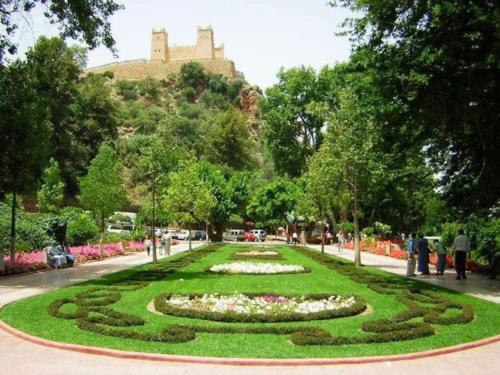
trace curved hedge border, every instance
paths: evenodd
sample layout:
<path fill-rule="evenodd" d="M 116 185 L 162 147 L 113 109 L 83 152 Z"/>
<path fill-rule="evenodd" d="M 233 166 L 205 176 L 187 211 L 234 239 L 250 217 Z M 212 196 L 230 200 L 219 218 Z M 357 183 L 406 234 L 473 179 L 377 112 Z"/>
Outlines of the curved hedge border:
<path fill-rule="evenodd" d="M 265 323 L 288 322 L 301 321 L 322 320 L 346 317 L 360 314 L 366 309 L 366 305 L 361 297 L 355 296 L 355 303 L 350 307 L 340 308 L 336 310 L 330 310 L 307 314 L 297 313 L 290 313 L 278 315 L 267 315 L 261 314 L 247 315 L 230 312 L 224 313 L 199 311 L 194 309 L 185 309 L 174 307 L 166 302 L 172 295 L 176 295 L 179 293 L 164 293 L 154 298 L 154 305 L 156 310 L 164 314 L 189 318 L 223 322 L 254 323 Z M 330 294 L 312 294 L 304 296 L 308 299 L 318 300 L 330 297 Z M 245 293 L 246 296 L 252 297 L 265 296 L 273 293 Z M 190 298 L 200 297 L 204 294 L 189 294 Z M 285 297 L 302 297 L 302 295 L 282 295 Z"/>
<path fill-rule="evenodd" d="M 322 328 L 315 328 L 299 331 L 292 334 L 291 341 L 297 345 L 339 345 L 373 343 L 380 343 L 392 341 L 405 341 L 435 335 L 433 324 L 447 325 L 452 324 L 466 324 L 474 319 L 474 310 L 470 305 L 454 303 L 447 298 L 430 291 L 420 290 L 407 281 L 399 278 L 378 276 L 359 269 L 350 264 L 344 263 L 327 256 L 301 248 L 294 248 L 300 253 L 340 273 L 349 277 L 356 282 L 365 284 L 371 289 L 380 294 L 395 295 L 408 309 L 388 319 L 381 319 L 364 322 L 361 326 L 362 331 L 371 335 L 355 337 L 337 337 Z M 450 316 L 443 316 L 448 309 L 459 309 L 462 313 Z M 423 322 L 408 322 L 415 318 L 422 318 Z"/>
<path fill-rule="evenodd" d="M 48 307 L 47 311 L 52 316 L 63 319 L 76 319 L 76 326 L 80 329 L 103 335 L 147 341 L 154 341 L 176 343 L 193 340 L 196 336 L 196 332 L 192 328 L 172 325 L 158 333 L 145 333 L 129 330 L 122 328 L 144 326 L 145 322 L 141 317 L 116 311 L 107 306 L 115 303 L 120 300 L 122 292 L 136 291 L 147 286 L 149 282 L 161 280 L 167 274 L 172 273 L 205 256 L 216 250 L 220 246 L 212 245 L 197 251 L 192 252 L 185 256 L 166 263 L 150 265 L 148 270 L 137 271 L 123 280 L 104 287 L 94 287 L 77 294 L 72 298 L 64 298 L 53 301 Z M 75 311 L 67 312 L 61 310 L 69 305 L 77 306 Z"/>

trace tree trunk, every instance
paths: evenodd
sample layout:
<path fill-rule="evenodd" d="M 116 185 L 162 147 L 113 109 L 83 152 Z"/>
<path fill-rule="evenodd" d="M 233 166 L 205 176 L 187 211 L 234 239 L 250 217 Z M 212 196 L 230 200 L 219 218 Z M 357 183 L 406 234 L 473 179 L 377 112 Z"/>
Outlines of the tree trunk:
<path fill-rule="evenodd" d="M 205 237 L 206 241 L 207 246 L 209 242 L 209 226 L 208 221 L 205 226 L 206 234 L 206 239 Z"/>
<path fill-rule="evenodd" d="M 189 227 L 188 232 L 188 248 L 190 252 L 192 249 L 191 231 L 191 227 Z"/>
<path fill-rule="evenodd" d="M 100 232 L 99 247 L 100 255 L 103 256 L 104 254 L 104 229 L 105 231 L 104 224 L 104 217 L 101 217 L 100 224 Z"/>
<path fill-rule="evenodd" d="M 362 266 L 361 265 L 361 259 L 360 242 L 360 238 L 359 223 L 357 205 L 357 198 L 355 194 L 354 196 L 354 205 L 352 213 L 353 214 L 354 234 L 354 263 L 356 267 Z"/>
<path fill-rule="evenodd" d="M 324 228 L 325 230 L 325 225 L 324 221 L 322 221 L 321 238 L 321 253 L 324 254 L 325 242 L 325 235 Z"/>
<path fill-rule="evenodd" d="M 0 272 L 6 271 L 5 270 L 5 263 L 4 258 L 5 254 L 3 246 L 0 246 Z"/>
<path fill-rule="evenodd" d="M 153 252 L 152 250 L 153 263 L 157 262 L 156 244 L 155 221 L 155 184 L 153 181 L 152 198 L 152 228 L 153 234 L 152 232 L 153 244 Z"/>
<path fill-rule="evenodd" d="M 10 244 L 10 263 L 15 264 L 16 242 L 16 191 L 14 191 L 12 195 L 11 219 Z"/>

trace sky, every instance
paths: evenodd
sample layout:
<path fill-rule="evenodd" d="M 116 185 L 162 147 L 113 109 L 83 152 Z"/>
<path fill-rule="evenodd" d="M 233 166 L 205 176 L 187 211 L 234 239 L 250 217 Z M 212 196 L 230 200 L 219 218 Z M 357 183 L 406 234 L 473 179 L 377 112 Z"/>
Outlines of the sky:
<path fill-rule="evenodd" d="M 87 66 L 91 67 L 118 61 L 149 58 L 151 34 L 152 28 L 166 27 L 170 45 L 195 45 L 197 26 L 205 27 L 210 24 L 214 31 L 215 46 L 224 43 L 226 58 L 233 60 L 237 70 L 243 72 L 248 82 L 258 85 L 264 89 L 277 82 L 276 74 L 281 67 L 288 68 L 301 65 L 311 66 L 318 69 L 325 65 L 330 65 L 347 60 L 350 53 L 350 45 L 347 37 L 335 35 L 341 30 L 340 25 L 350 14 L 346 9 L 327 6 L 327 0 L 130 0 L 115 0 L 125 5 L 125 9 L 118 12 L 111 18 L 112 31 L 118 51 L 117 59 L 103 46 L 89 52 Z M 19 54 L 23 55 L 28 48 L 34 45 L 37 38 L 42 35 L 57 35 L 57 27 L 49 23 L 44 17 L 41 9 L 37 9 L 20 19 L 21 25 L 15 39 L 19 45 Z"/>

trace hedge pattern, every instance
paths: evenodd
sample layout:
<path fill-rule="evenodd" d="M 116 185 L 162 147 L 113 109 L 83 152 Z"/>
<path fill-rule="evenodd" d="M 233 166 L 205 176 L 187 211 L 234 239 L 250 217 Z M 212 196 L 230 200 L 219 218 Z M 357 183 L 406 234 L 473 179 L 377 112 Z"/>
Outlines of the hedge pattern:
<path fill-rule="evenodd" d="M 466 324 L 474 319 L 474 309 L 468 305 L 456 303 L 431 291 L 417 289 L 412 282 L 397 277 L 376 275 L 362 270 L 329 256 L 314 252 L 305 248 L 293 247 L 296 251 L 350 278 L 355 282 L 365 285 L 379 294 L 392 295 L 407 307 L 406 310 L 387 319 L 370 320 L 362 323 L 360 329 L 365 334 L 360 336 L 335 336 L 326 330 L 317 326 L 301 327 L 283 325 L 249 326 L 244 327 L 225 324 L 218 326 L 207 327 L 200 325 L 169 325 L 159 332 L 142 332 L 132 329 L 145 326 L 145 321 L 140 317 L 116 311 L 111 306 L 122 298 L 122 293 L 137 291 L 192 263 L 217 250 L 221 245 L 210 245 L 169 262 L 150 265 L 147 270 L 137 271 L 123 279 L 110 285 L 91 288 L 77 294 L 71 298 L 57 299 L 48 306 L 48 313 L 56 318 L 76 320 L 76 325 L 79 329 L 103 335 L 146 341 L 177 343 L 193 340 L 198 332 L 202 333 L 265 334 L 290 335 L 291 342 L 297 345 L 341 345 L 411 340 L 434 335 L 435 331 L 432 325 Z M 248 320 L 242 320 L 228 314 L 218 314 L 221 316 L 208 316 L 202 312 L 185 310 L 175 311 L 164 302 L 169 295 L 163 294 L 156 297 L 154 302 L 156 309 L 162 313 L 200 319 L 207 319 L 225 322 L 281 322 L 307 320 L 300 317 L 287 315 L 280 320 L 263 320 L 259 317 L 252 317 Z M 349 309 L 338 309 L 329 316 L 318 315 L 310 318 L 315 320 L 357 315 L 366 309 L 366 304 L 360 297 L 356 297 L 356 304 Z M 312 298 L 325 298 L 325 293 L 306 296 Z M 252 296 L 271 294 L 273 293 L 259 293 Z"/>
<path fill-rule="evenodd" d="M 253 314 L 252 315 L 240 314 L 232 312 L 222 313 L 179 308 L 168 304 L 167 301 L 171 296 L 178 293 L 163 293 L 154 299 L 155 309 L 164 314 L 190 318 L 224 322 L 267 323 L 322 320 L 346 317 L 360 314 L 366 309 L 366 305 L 361 297 L 355 296 L 355 303 L 350 307 L 345 307 L 334 310 L 327 310 L 308 314 L 298 313 L 289 313 L 277 315 Z M 311 294 L 304 297 L 308 299 L 317 300 L 329 298 L 331 294 Z M 246 296 L 253 297 L 266 296 L 274 293 L 245 293 Z M 190 299 L 200 297 L 204 294 L 189 294 Z M 302 295 L 282 295 L 285 297 L 302 297 Z"/>
<path fill-rule="evenodd" d="M 150 282 L 161 280 L 168 274 L 175 272 L 191 263 L 196 261 L 216 250 L 220 245 L 210 245 L 169 262 L 150 265 L 147 270 L 137 271 L 123 280 L 107 286 L 90 288 L 70 298 L 64 298 L 53 301 L 48 307 L 48 313 L 52 316 L 62 319 L 76 319 L 76 326 L 80 329 L 103 335 L 146 341 L 153 341 L 175 343 L 191 341 L 196 337 L 196 331 L 191 328 L 184 326 L 170 325 L 160 332 L 146 333 L 131 330 L 125 328 L 144 326 L 146 322 L 141 317 L 117 311 L 108 306 L 113 304 L 120 300 L 123 292 L 133 292 L 148 286 Z"/>
<path fill-rule="evenodd" d="M 291 335 L 291 341 L 297 345 L 340 345 L 370 343 L 380 343 L 392 341 L 405 341 L 434 335 L 435 331 L 432 324 L 444 325 L 455 324 L 466 324 L 474 319 L 474 310 L 470 305 L 454 303 L 450 300 L 431 291 L 415 288 L 413 284 L 403 279 L 389 276 L 379 276 L 357 268 L 350 264 L 341 262 L 331 257 L 302 248 L 294 248 L 300 253 L 340 273 L 349 277 L 355 282 L 364 284 L 379 294 L 395 295 L 408 309 L 388 319 L 382 319 L 366 321 L 360 326 L 361 330 L 369 335 L 351 337 L 345 336 L 337 337 L 322 328 L 316 327 L 296 332 Z M 444 315 L 450 309 L 460 310 L 460 314 Z M 408 322 L 416 318 L 422 318 L 422 322 Z"/>
<path fill-rule="evenodd" d="M 253 249 L 249 247 L 245 247 L 244 249 L 240 249 L 237 251 L 231 254 L 230 259 L 235 260 L 247 260 L 251 259 L 266 260 L 282 260 L 284 259 L 283 255 L 279 252 L 275 250 L 270 250 L 265 248 L 261 248 Z M 266 251 L 273 251 L 277 253 L 276 255 L 264 255 Z M 258 254 L 250 255 L 246 255 L 242 253 L 249 252 L 250 251 L 255 252 Z"/>

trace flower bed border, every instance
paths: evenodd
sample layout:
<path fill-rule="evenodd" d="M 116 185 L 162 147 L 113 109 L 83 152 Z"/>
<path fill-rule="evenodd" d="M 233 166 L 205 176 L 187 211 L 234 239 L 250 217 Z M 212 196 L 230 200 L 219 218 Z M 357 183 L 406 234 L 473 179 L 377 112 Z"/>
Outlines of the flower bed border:
<path fill-rule="evenodd" d="M 239 250 L 233 253 L 230 257 L 230 259 L 237 260 L 249 260 L 253 259 L 260 260 L 281 260 L 285 259 L 281 253 L 275 250 L 262 250 L 247 249 L 243 250 Z M 273 251 L 277 253 L 276 255 L 261 255 L 257 254 L 253 255 L 242 255 L 241 253 L 247 252 L 248 251 L 260 252 L 262 253 L 266 251 Z"/>
<path fill-rule="evenodd" d="M 276 315 L 268 315 L 260 314 L 248 315 L 230 312 L 223 313 L 213 312 L 206 312 L 193 309 L 184 309 L 171 306 L 166 301 L 171 295 L 178 295 L 178 293 L 164 293 L 154 298 L 154 305 L 156 310 L 166 315 L 170 315 L 194 319 L 198 319 L 222 322 L 231 323 L 263 323 L 294 322 L 333 319 L 358 315 L 366 310 L 367 306 L 363 299 L 358 296 L 353 296 L 355 299 L 353 306 L 340 308 L 336 310 L 329 310 L 307 314 L 299 313 L 291 313 Z M 293 297 L 298 298 L 303 297 L 310 299 L 317 300 L 327 298 L 333 296 L 330 294 L 310 294 L 308 295 L 281 295 L 289 298 Z M 246 296 L 253 297 L 266 296 L 274 293 L 264 293 L 245 293 Z M 195 293 L 185 294 L 190 297 L 200 297 L 204 294 Z"/>

